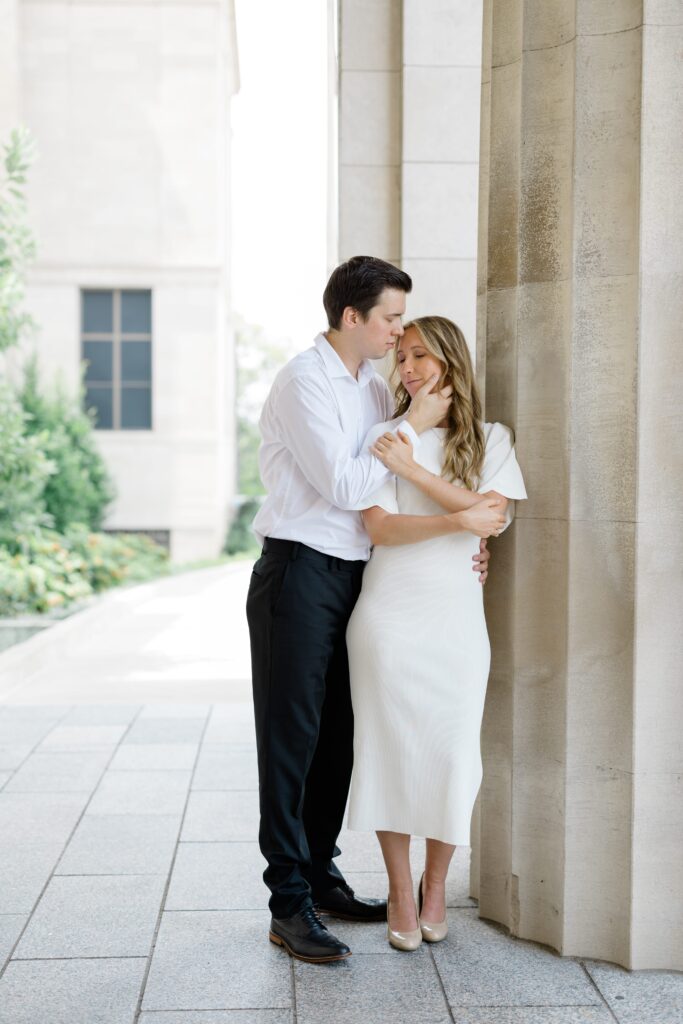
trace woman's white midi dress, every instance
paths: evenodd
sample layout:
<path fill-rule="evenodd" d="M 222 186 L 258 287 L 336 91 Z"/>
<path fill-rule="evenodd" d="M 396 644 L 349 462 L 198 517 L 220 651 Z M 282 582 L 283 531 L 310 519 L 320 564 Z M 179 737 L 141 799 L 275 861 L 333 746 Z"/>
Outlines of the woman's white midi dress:
<path fill-rule="evenodd" d="M 348 626 L 347 639 L 354 718 L 354 765 L 349 804 L 349 828 L 360 831 L 385 830 L 432 838 L 456 845 L 469 845 L 471 814 L 481 780 L 480 732 L 490 661 L 490 649 L 484 613 L 482 587 L 473 568 L 472 556 L 479 550 L 479 538 L 470 533 L 459 533 L 416 543 L 375 547 L 363 576 L 362 590 Z M 513 500 L 527 497 L 509 429 L 500 423 L 485 423 L 486 453 L 478 491 L 494 490 Z M 379 505 L 388 511 L 416 515 L 443 514 L 444 510 L 407 480 L 393 478 L 363 506 Z M 415 461 L 440 476 L 446 430 L 437 428 L 423 434 L 414 452 Z M 366 445 L 398 421 L 375 426 L 366 439 Z M 512 503 L 508 509 L 506 525 L 512 520 Z"/>

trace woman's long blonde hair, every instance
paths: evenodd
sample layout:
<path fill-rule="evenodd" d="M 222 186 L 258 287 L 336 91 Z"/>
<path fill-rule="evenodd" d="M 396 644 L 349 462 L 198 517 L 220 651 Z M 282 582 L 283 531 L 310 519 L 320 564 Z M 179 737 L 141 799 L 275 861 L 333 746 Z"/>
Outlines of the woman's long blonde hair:
<path fill-rule="evenodd" d="M 449 319 L 439 316 L 426 316 L 415 319 L 404 326 L 404 330 L 415 329 L 427 350 L 445 366 L 437 387 L 442 388 L 450 384 L 453 389 L 452 401 L 448 413 L 448 426 L 444 449 L 442 476 L 452 481 L 459 480 L 470 490 L 477 489 L 485 452 L 485 441 L 481 420 L 482 408 L 468 347 L 463 334 L 459 327 Z M 410 404 L 411 398 L 401 382 L 398 373 L 398 345 L 395 350 L 393 376 L 395 384 L 396 416 L 404 415 Z"/>

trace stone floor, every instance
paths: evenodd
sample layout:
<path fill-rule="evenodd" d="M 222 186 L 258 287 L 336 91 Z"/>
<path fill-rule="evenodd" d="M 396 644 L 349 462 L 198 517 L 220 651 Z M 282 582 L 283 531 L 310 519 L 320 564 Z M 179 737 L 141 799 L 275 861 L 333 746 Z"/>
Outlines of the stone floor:
<path fill-rule="evenodd" d="M 336 965 L 318 966 L 295 962 L 267 940 L 268 916 L 257 843 L 257 800 L 252 715 L 243 684 L 244 640 L 237 615 L 246 582 L 245 572 L 197 577 L 191 598 L 187 581 L 172 580 L 120 596 L 103 605 L 110 629 L 99 663 L 94 653 L 99 611 L 83 613 L 83 622 L 59 628 L 48 645 L 41 636 L 0 657 L 0 1024 L 403 1024 L 682 1024 L 683 975 L 666 972 L 629 972 L 607 964 L 561 958 L 546 948 L 510 938 L 499 927 L 479 919 L 474 902 L 467 895 L 467 850 L 458 850 L 449 881 L 449 938 L 410 955 L 389 949 L 382 925 L 333 924 L 335 932 L 352 946 L 353 957 Z M 373 835 L 343 834 L 339 863 L 352 885 L 366 895 L 383 896 L 387 882 Z M 228 662 L 220 662 L 217 641 L 202 650 L 210 669 L 192 654 L 191 631 L 217 620 L 200 614 L 202 601 L 214 600 L 219 588 L 228 608 L 235 610 Z M 220 679 L 228 701 L 177 703 L 178 679 L 188 678 L 191 655 L 199 689 L 209 693 Z M 135 688 L 153 698 L 141 704 L 114 699 Z M 136 682 L 127 674 L 136 650 L 143 670 Z M 176 653 L 160 663 L 160 635 Z M 418 841 L 413 844 L 414 873 L 417 877 L 422 851 Z M 96 704 L 82 698 L 88 672 Z"/>

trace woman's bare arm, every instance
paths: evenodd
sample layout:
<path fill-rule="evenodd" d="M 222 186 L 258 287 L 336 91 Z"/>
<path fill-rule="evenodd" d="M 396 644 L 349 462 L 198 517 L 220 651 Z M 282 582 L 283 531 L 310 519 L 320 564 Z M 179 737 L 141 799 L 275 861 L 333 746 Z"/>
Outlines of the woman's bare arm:
<path fill-rule="evenodd" d="M 448 512 L 456 512 L 470 508 L 485 498 L 499 499 L 501 512 L 505 512 L 508 504 L 508 499 L 497 491 L 490 491 L 482 494 L 457 485 L 443 478 L 432 473 L 415 463 L 415 470 L 404 478 L 408 479 L 424 493 Z"/>
<path fill-rule="evenodd" d="M 499 532 L 504 524 L 504 515 L 498 500 L 480 499 L 476 507 L 449 514 L 429 516 L 396 514 L 390 513 L 378 506 L 362 511 L 363 522 L 371 540 L 374 545 L 392 546 L 412 543 L 460 532 L 470 532 L 480 537 L 488 537 Z"/>

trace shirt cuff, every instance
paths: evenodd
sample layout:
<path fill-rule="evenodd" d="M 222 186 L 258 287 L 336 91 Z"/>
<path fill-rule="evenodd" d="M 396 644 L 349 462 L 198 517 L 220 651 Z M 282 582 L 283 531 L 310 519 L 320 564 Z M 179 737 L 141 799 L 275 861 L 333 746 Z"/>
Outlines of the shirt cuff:
<path fill-rule="evenodd" d="M 406 434 L 410 439 L 414 448 L 420 446 L 420 438 L 412 426 L 407 420 L 403 420 L 396 429 Z"/>

